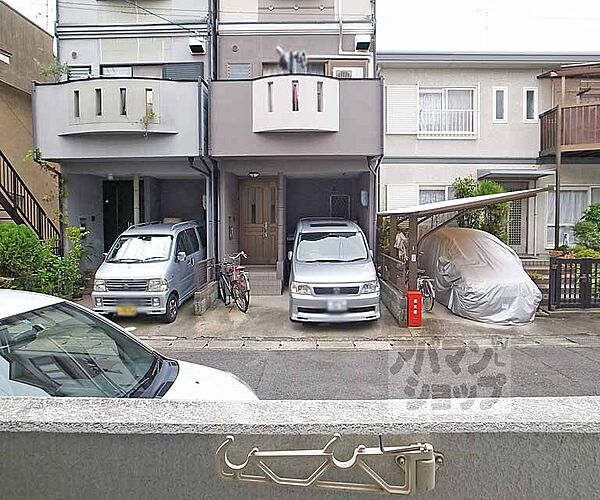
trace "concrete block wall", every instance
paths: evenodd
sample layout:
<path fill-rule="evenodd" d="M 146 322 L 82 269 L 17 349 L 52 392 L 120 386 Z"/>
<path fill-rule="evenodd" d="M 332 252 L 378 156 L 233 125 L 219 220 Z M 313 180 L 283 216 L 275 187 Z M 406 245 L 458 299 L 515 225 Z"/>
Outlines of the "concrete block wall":
<path fill-rule="evenodd" d="M 216 281 L 213 281 L 208 283 L 194 294 L 194 315 L 199 316 L 203 315 L 218 299 L 218 285 Z"/>
<path fill-rule="evenodd" d="M 37 500 L 153 499 L 318 499 L 363 500 L 383 498 L 380 494 L 344 492 L 223 480 L 217 473 L 215 451 L 229 433 L 236 437 L 230 458 L 240 464 L 255 445 L 264 450 L 322 448 L 335 432 L 342 433 L 342 441 L 333 448 L 336 459 L 347 460 L 357 445 L 377 446 L 380 432 L 386 446 L 427 442 L 444 455 L 444 465 L 437 470 L 435 489 L 414 498 L 441 499 L 588 499 L 597 498 L 600 487 L 597 458 L 600 454 L 600 397 L 473 399 L 464 400 L 302 401 L 215 402 L 126 399 L 0 398 L 0 468 L 1 498 Z M 403 482 L 399 468 L 388 458 L 371 465 L 392 481 Z M 285 464 L 270 464 L 279 471 L 300 475 L 317 467 L 303 461 L 289 470 Z M 366 479 L 350 469 L 343 478 L 353 481 Z"/>
<path fill-rule="evenodd" d="M 407 322 L 407 305 L 406 298 L 398 291 L 389 284 L 383 280 L 380 280 L 380 293 L 382 302 L 392 315 L 398 322 L 400 326 L 406 326 Z"/>

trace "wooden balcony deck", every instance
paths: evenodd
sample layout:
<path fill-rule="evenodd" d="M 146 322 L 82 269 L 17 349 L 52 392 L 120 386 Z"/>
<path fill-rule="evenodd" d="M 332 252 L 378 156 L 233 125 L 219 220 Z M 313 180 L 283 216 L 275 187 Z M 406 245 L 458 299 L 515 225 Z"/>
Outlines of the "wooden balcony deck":
<path fill-rule="evenodd" d="M 587 152 L 600 151 L 600 102 L 563 106 L 562 111 L 560 139 L 560 145 L 562 153 L 577 152 Z M 540 115 L 540 156 L 556 154 L 557 139 L 558 109 L 556 106 Z"/>

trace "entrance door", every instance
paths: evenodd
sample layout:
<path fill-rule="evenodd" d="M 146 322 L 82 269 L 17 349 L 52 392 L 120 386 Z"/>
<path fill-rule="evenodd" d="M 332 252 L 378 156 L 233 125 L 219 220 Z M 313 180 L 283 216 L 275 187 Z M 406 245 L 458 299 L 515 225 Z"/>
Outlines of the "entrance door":
<path fill-rule="evenodd" d="M 509 213 L 508 238 L 508 245 L 512 247 L 518 254 L 525 254 L 527 250 L 527 221 L 528 199 L 512 201 Z M 528 189 L 529 186 L 527 182 L 501 182 L 508 191 L 515 191 Z"/>
<path fill-rule="evenodd" d="M 248 255 L 247 264 L 268 265 L 275 265 L 277 260 L 277 180 L 249 180 L 240 182 L 239 202 L 240 210 L 240 246 Z"/>
<path fill-rule="evenodd" d="M 104 251 L 108 251 L 118 236 L 131 225 L 134 223 L 133 190 L 133 180 L 113 180 L 111 181 L 103 181 L 103 209 Z"/>

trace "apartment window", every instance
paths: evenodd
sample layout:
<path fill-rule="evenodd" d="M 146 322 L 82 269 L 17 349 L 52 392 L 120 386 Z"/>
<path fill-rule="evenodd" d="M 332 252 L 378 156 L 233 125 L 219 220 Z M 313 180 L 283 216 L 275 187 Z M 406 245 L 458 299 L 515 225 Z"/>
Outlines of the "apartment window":
<path fill-rule="evenodd" d="M 426 204 L 440 202 L 446 200 L 447 190 L 445 186 L 419 186 L 419 204 Z"/>
<path fill-rule="evenodd" d="M 575 242 L 574 229 L 574 225 L 579 221 L 585 210 L 589 205 L 591 200 L 590 196 L 598 196 L 597 188 L 593 188 L 591 191 L 586 187 L 568 187 L 566 188 L 561 188 L 560 227 L 560 245 L 567 244 L 572 244 Z M 553 191 L 548 193 L 547 228 L 547 247 L 551 249 L 554 245 L 555 211 L 555 192 Z"/>
<path fill-rule="evenodd" d="M 523 121 L 532 123 L 537 122 L 538 118 L 538 109 L 537 88 L 534 87 L 530 88 L 523 88 Z"/>
<path fill-rule="evenodd" d="M 96 116 L 101 116 L 102 114 L 102 89 L 96 88 L 95 91 L 95 112 Z"/>
<path fill-rule="evenodd" d="M 273 112 L 273 82 L 268 82 L 267 86 L 268 94 L 268 112 Z"/>
<path fill-rule="evenodd" d="M 317 112 L 323 112 L 323 83 L 324 82 L 321 81 L 317 82 Z"/>
<path fill-rule="evenodd" d="M 252 76 L 252 65 L 249 63 L 227 63 L 227 79 L 250 79 Z"/>
<path fill-rule="evenodd" d="M 122 116 L 126 116 L 127 114 L 127 93 L 126 88 L 121 88 L 119 89 L 120 95 L 120 115 Z"/>
<path fill-rule="evenodd" d="M 101 75 L 108 77 L 133 77 L 133 70 L 131 66 L 101 66 Z"/>
<path fill-rule="evenodd" d="M 292 83 L 292 111 L 299 111 L 299 81 L 297 80 L 293 80 Z"/>
<path fill-rule="evenodd" d="M 466 137 L 476 135 L 476 101 L 474 88 L 422 88 L 419 90 L 418 131 L 420 136 Z"/>
<path fill-rule="evenodd" d="M 508 96 L 507 88 L 503 87 L 494 87 L 493 92 L 493 122 L 498 123 L 507 123 L 507 94 Z"/>
<path fill-rule="evenodd" d="M 79 90 L 74 90 L 73 93 L 73 114 L 74 118 L 79 118 L 80 116 L 80 94 Z"/>
<path fill-rule="evenodd" d="M 145 88 L 145 108 L 146 114 L 149 114 L 154 113 L 154 104 L 153 93 L 153 89 L 149 88 Z"/>

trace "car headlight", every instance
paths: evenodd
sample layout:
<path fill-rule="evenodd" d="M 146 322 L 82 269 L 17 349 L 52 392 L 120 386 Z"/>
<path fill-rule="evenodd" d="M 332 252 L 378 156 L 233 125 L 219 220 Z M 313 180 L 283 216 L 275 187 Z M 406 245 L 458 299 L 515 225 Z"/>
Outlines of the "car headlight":
<path fill-rule="evenodd" d="M 106 280 L 96 279 L 94 281 L 93 290 L 97 292 L 105 292 L 107 291 L 106 286 Z"/>
<path fill-rule="evenodd" d="M 291 282 L 290 289 L 292 293 L 298 294 L 309 295 L 311 294 L 311 290 L 309 285 L 295 282 Z"/>
<path fill-rule="evenodd" d="M 166 279 L 162 278 L 160 279 L 150 279 L 148 283 L 148 291 L 151 292 L 161 292 L 166 291 L 168 287 L 168 283 Z"/>
<path fill-rule="evenodd" d="M 379 286 L 379 282 L 377 281 L 372 281 L 363 284 L 361 289 L 361 293 L 366 294 L 379 292 L 380 287 Z"/>

